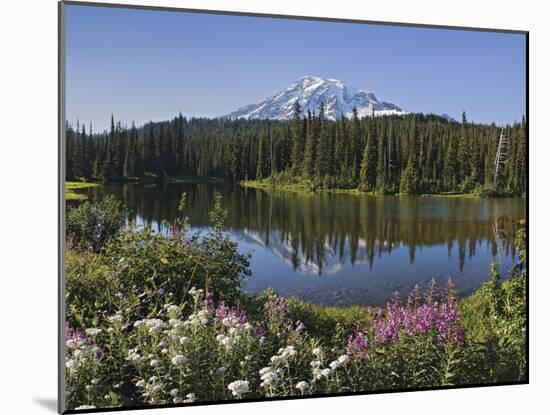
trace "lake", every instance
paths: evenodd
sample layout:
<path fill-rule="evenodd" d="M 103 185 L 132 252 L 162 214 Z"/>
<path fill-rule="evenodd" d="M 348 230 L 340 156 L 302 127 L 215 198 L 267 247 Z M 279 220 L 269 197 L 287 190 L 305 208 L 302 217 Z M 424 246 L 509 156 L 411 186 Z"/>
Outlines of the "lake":
<path fill-rule="evenodd" d="M 213 208 L 215 192 L 221 192 L 227 213 L 226 230 L 237 241 L 241 252 L 252 251 L 251 276 L 243 283 L 243 291 L 253 293 L 272 288 L 284 296 L 295 296 L 310 302 L 328 305 L 383 305 L 397 290 L 403 299 L 417 283 L 423 288 L 434 277 L 443 284 L 451 275 L 459 296 L 467 295 L 479 287 L 487 278 L 490 264 L 495 262 L 504 273 L 518 260 L 513 240 L 518 220 L 526 217 L 526 199 L 481 199 L 465 197 L 435 197 L 373 196 L 326 193 L 307 194 L 286 192 L 272 192 L 217 183 L 184 183 L 160 185 L 136 183 L 132 184 L 105 185 L 84 190 L 93 201 L 108 195 L 117 196 L 132 212 L 130 218 L 140 224 L 150 224 L 156 231 L 167 232 L 161 222 L 175 219 L 181 194 L 187 191 L 187 208 L 185 213 L 190 219 L 193 232 L 209 228 L 208 212 Z"/>

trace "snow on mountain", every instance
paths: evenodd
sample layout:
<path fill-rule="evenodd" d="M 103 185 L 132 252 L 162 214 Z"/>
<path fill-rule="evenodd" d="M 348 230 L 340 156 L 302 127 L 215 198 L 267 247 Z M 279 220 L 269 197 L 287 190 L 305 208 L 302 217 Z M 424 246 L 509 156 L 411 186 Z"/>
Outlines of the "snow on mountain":
<path fill-rule="evenodd" d="M 298 101 L 302 109 L 302 114 L 307 114 L 307 110 L 318 113 L 322 101 L 325 106 L 325 115 L 327 119 L 335 120 L 343 115 L 350 117 L 355 106 L 360 117 L 373 115 L 402 115 L 408 113 L 392 103 L 378 101 L 373 93 L 351 87 L 336 79 L 326 79 L 315 76 L 306 76 L 293 83 L 285 90 L 257 104 L 250 104 L 226 115 L 222 118 L 269 119 L 288 119 L 292 117 L 294 103 Z"/>

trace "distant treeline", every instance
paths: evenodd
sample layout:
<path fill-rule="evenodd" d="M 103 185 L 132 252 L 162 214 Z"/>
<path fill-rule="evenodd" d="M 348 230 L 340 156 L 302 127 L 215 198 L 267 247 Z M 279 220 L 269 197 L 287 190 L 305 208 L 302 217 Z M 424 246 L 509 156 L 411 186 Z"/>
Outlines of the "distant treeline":
<path fill-rule="evenodd" d="M 200 118 L 186 119 L 181 114 L 170 121 L 127 127 L 115 122 L 112 116 L 110 131 L 94 134 L 83 126 L 66 124 L 67 165 L 66 174 L 68 180 L 83 178 L 114 182 L 149 176 L 160 182 L 175 176 L 207 176 L 220 177 L 230 181 L 259 180 L 277 176 L 312 182 L 315 187 L 353 189 L 383 193 L 408 193 L 473 192 L 488 188 L 523 196 L 526 190 L 526 120 L 504 128 L 505 142 L 501 150 L 502 162 L 495 186 L 495 161 L 501 128 L 497 126 L 469 123 L 464 113 L 461 123 L 433 115 L 412 114 L 404 116 L 358 117 L 356 112 L 349 118 L 343 117 L 335 121 L 326 120 L 322 105 L 318 114 L 302 114 L 299 105 L 295 105 L 293 118 L 287 121 L 210 119 Z"/>

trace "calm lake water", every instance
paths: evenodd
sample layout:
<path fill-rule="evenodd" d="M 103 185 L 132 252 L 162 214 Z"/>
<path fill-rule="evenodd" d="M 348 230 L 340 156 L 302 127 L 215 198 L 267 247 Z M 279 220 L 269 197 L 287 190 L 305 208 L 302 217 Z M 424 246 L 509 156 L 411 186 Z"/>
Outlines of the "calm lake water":
<path fill-rule="evenodd" d="M 212 207 L 216 190 L 223 195 L 224 206 L 228 211 L 226 229 L 239 244 L 240 252 L 252 251 L 252 276 L 244 282 L 243 291 L 259 292 L 271 287 L 283 295 L 293 295 L 311 302 L 329 305 L 369 304 L 380 305 L 389 300 L 396 290 L 404 298 L 417 283 L 424 287 L 433 277 L 443 282 L 451 275 L 461 296 L 468 295 L 487 279 L 490 263 L 497 263 L 504 273 L 518 260 L 513 244 L 516 221 L 526 216 L 525 199 L 490 199 L 427 197 L 363 196 L 340 194 L 303 194 L 246 189 L 220 184 L 190 183 L 159 185 L 138 184 L 108 185 L 84 190 L 95 200 L 109 194 L 116 196 L 132 211 L 131 218 L 142 224 L 151 224 L 154 229 L 163 232 L 161 221 L 175 219 L 181 193 L 187 192 L 187 211 L 193 231 L 204 230 L 209 227 L 208 214 Z"/>

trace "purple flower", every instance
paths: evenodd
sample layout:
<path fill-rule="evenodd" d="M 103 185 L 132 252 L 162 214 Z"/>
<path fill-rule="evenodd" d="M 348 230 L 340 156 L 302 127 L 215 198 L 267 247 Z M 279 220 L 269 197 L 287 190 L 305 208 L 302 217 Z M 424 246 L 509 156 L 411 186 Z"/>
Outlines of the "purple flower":
<path fill-rule="evenodd" d="M 346 349 L 346 353 L 350 356 L 356 356 L 360 358 L 366 357 L 370 346 L 370 342 L 367 336 L 364 331 L 360 331 L 353 335 L 349 336 L 347 345 Z"/>

